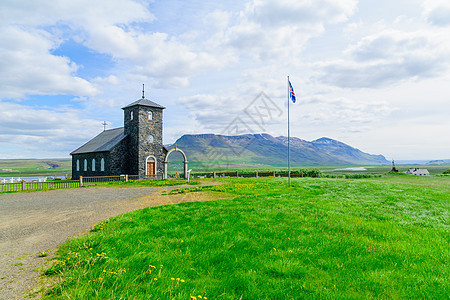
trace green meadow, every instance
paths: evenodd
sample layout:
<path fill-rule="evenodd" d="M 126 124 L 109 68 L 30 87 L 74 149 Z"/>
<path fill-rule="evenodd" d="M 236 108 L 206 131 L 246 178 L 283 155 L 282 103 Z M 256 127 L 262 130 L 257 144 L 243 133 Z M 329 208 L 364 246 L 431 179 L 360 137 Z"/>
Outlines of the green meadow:
<path fill-rule="evenodd" d="M 0 159 L 0 176 L 5 177 L 13 177 L 36 176 L 63 176 L 67 174 L 71 175 L 71 159 Z"/>
<path fill-rule="evenodd" d="M 170 205 L 144 209 L 112 218 L 96 225 L 90 233 L 61 245 L 52 267 L 46 270 L 44 275 L 53 279 L 54 286 L 46 292 L 44 298 L 59 299 L 411 299 L 448 299 L 450 292 L 449 239 L 450 177 L 384 176 L 380 178 L 351 180 L 347 179 L 305 178 L 292 180 L 292 188 L 287 188 L 287 178 L 220 179 L 223 184 L 180 188 L 165 194 L 212 192 L 221 192 L 235 195 L 233 199 Z"/>

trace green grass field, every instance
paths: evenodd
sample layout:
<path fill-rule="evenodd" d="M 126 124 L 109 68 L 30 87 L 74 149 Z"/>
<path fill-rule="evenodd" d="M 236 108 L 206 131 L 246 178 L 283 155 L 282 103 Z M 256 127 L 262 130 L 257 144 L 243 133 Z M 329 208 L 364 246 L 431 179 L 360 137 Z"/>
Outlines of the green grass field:
<path fill-rule="evenodd" d="M 356 180 L 313 178 L 294 179 L 292 189 L 287 189 L 287 178 L 223 179 L 224 185 L 186 188 L 176 190 L 170 193 L 194 193 L 200 191 L 216 191 L 236 194 L 236 199 L 190 203 L 143 209 L 107 220 L 95 226 L 89 234 L 67 242 L 61 246 L 54 264 L 45 274 L 55 279 L 55 285 L 45 297 L 49 299 L 314 299 L 424 299 L 448 299 L 450 294 L 449 261 L 449 239 L 450 178 L 397 176 L 384 176 L 380 178 Z"/>
<path fill-rule="evenodd" d="M 66 174 L 71 175 L 71 158 L 65 159 L 0 159 L 0 177 L 7 177 L 42 176 L 62 176 Z M 197 172 L 230 171 L 250 172 L 259 171 L 287 170 L 286 166 L 278 167 L 262 165 L 230 164 L 224 164 L 223 168 L 215 164 L 211 165 L 194 162 L 189 162 L 189 168 L 193 170 L 193 175 Z M 387 165 L 385 166 L 365 166 L 366 170 L 362 171 L 342 170 L 335 171 L 335 169 L 345 169 L 345 166 L 314 167 L 321 170 L 326 174 L 342 175 L 347 174 L 382 174 L 391 170 L 392 166 Z M 450 165 L 398 165 L 397 168 L 402 172 L 414 167 L 427 168 L 432 175 L 439 174 L 450 168 Z M 184 164 L 180 157 L 175 156 L 180 153 L 174 153 L 174 157 L 171 156 L 171 160 L 168 166 L 168 174 L 174 177 L 176 173 L 183 174 Z M 292 167 L 293 171 L 309 167 Z"/>
<path fill-rule="evenodd" d="M 66 174 L 71 175 L 71 159 L 0 159 L 0 176 L 4 177 L 8 177 L 41 176 L 62 176 Z"/>

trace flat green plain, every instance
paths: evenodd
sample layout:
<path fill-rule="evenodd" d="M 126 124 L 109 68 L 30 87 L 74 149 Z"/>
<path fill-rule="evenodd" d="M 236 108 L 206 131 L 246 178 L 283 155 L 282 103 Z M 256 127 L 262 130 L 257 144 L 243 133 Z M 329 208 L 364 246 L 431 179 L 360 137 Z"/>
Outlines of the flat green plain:
<path fill-rule="evenodd" d="M 450 177 L 383 176 L 378 178 L 356 180 L 323 178 L 292 179 L 292 188 L 287 188 L 287 178 L 221 179 L 221 186 L 203 179 L 203 186 L 181 188 L 167 193 L 221 192 L 236 195 L 234 199 L 179 204 L 144 209 L 112 218 L 96 225 L 90 233 L 61 245 L 53 266 L 44 273 L 56 282 L 43 298 L 52 299 L 433 299 L 448 299 L 450 293 L 449 258 Z"/>
<path fill-rule="evenodd" d="M 0 159 L 0 176 L 4 177 L 8 177 L 41 176 L 62 176 L 66 174 L 71 175 L 71 159 Z"/>

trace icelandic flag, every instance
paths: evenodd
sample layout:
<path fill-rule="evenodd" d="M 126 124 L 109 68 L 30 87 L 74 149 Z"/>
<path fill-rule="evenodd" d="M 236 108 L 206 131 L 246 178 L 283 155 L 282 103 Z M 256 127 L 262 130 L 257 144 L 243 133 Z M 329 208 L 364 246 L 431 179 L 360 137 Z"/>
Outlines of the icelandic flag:
<path fill-rule="evenodd" d="M 290 98 L 294 104 L 296 102 L 296 98 L 294 90 L 290 81 L 291 80 L 288 80 L 289 84 L 289 94 Z"/>

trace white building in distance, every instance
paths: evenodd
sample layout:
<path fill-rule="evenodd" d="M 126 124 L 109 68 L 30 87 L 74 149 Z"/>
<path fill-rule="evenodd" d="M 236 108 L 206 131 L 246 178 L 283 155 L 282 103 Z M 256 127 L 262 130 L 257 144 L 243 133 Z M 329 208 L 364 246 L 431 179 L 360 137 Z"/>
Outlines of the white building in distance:
<path fill-rule="evenodd" d="M 414 168 L 410 168 L 409 170 L 405 172 L 405 173 L 413 175 L 417 175 L 421 176 L 430 175 L 429 171 L 426 169 Z"/>

